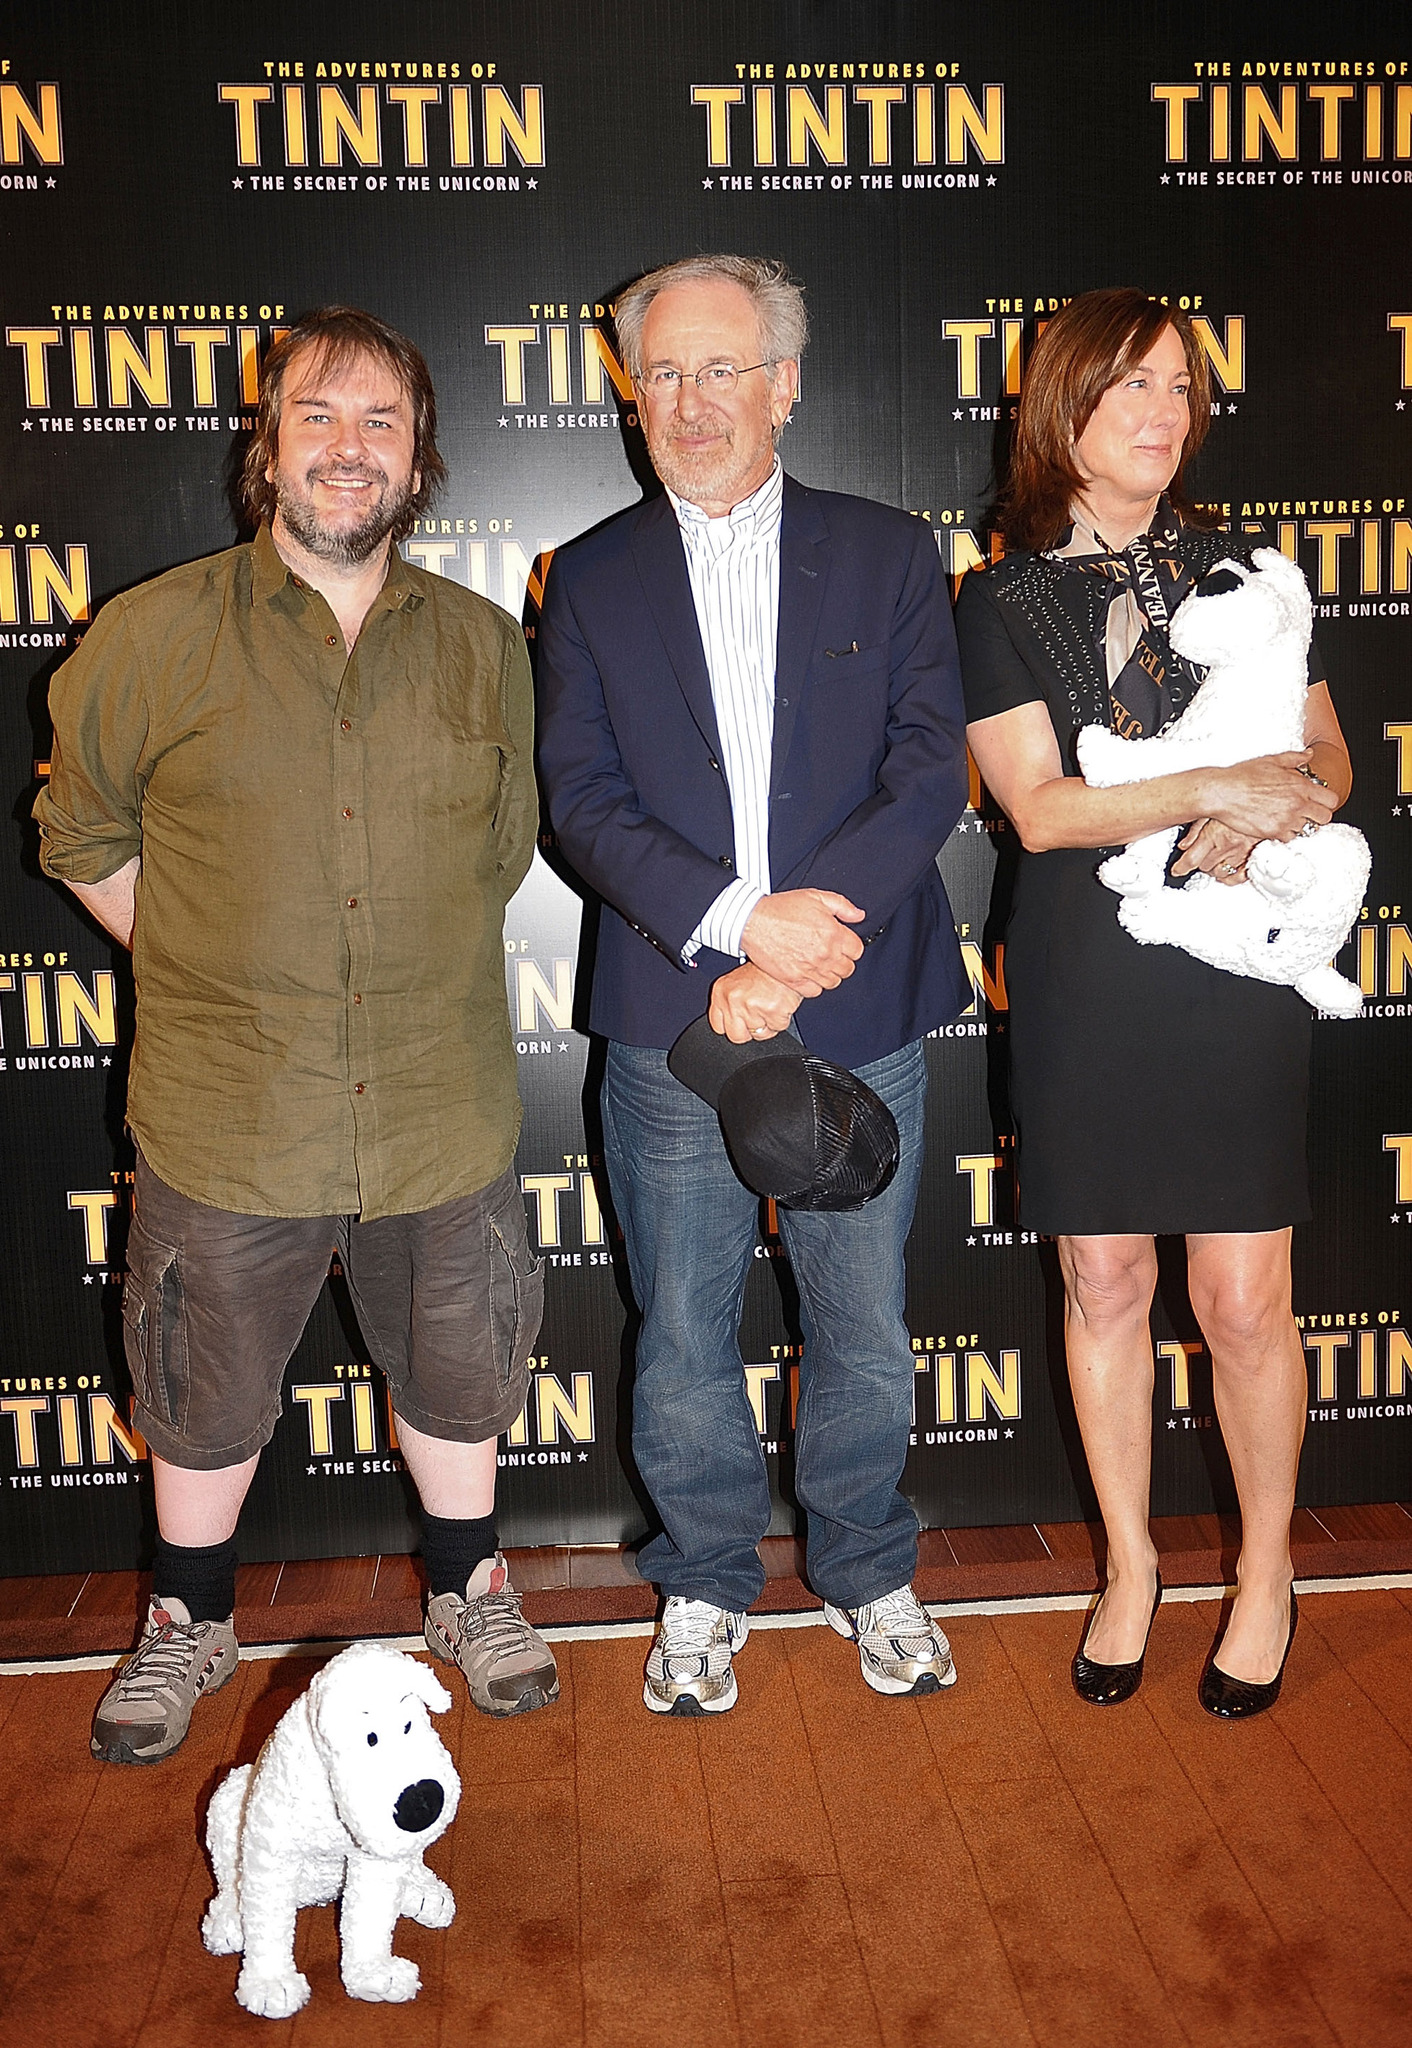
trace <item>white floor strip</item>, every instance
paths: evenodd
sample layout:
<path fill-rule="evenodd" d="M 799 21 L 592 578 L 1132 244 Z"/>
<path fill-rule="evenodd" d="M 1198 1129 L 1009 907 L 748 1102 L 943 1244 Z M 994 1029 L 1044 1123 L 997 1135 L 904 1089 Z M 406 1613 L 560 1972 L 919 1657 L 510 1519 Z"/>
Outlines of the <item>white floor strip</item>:
<path fill-rule="evenodd" d="M 926 1603 L 928 1613 L 943 1619 L 1084 1610 L 1094 1598 L 1091 1592 L 1018 1598 Z M 635 1619 L 616 1623 L 549 1625 L 538 1632 L 551 1642 L 582 1642 L 651 1637 L 656 1626 L 652 1621 Z M 72 1657 L 0 1662 L 0 1678 L 70 1671 L 85 1672 L 111 1669 L 125 1652 Z M 1356 1591 L 1383 1590 L 1412 1591 L 1412 1573 L 1295 1581 L 1300 1597 Z M 327 1639 L 315 1641 L 246 1645 L 239 1650 L 242 1661 L 263 1661 L 291 1657 L 327 1657 L 356 1639 Z M 821 1609 L 751 1616 L 751 1631 L 795 1629 L 825 1625 Z M 1234 1589 L 1217 1585 L 1170 1587 L 1164 1590 L 1164 1603 L 1218 1603 Z M 403 1652 L 418 1653 L 427 1647 L 421 1634 L 378 1639 Z"/>

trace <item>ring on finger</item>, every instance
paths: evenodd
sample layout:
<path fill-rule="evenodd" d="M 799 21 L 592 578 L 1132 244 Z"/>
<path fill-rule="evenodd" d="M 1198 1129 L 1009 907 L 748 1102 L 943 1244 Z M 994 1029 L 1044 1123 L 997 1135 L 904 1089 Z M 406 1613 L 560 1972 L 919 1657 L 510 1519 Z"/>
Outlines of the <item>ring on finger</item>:
<path fill-rule="evenodd" d="M 1238 871 L 1238 864 L 1226 860 L 1219 865 L 1218 872 L 1227 875 L 1235 875 Z"/>
<path fill-rule="evenodd" d="M 1299 836 L 1306 837 L 1312 836 L 1317 830 L 1317 826 L 1313 820 L 1306 818 L 1301 828 Z"/>

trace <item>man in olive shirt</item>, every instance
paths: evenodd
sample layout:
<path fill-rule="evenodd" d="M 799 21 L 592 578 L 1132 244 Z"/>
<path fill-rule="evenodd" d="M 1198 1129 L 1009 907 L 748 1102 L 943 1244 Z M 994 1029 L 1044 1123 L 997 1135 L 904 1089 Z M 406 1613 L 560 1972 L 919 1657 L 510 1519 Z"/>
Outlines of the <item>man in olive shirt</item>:
<path fill-rule="evenodd" d="M 415 346 L 369 315 L 337 307 L 305 316 L 271 349 L 243 486 L 256 540 L 178 569 L 109 602 L 52 686 L 53 775 L 37 806 L 43 861 L 133 953 L 138 1005 L 127 1117 L 139 1150 L 123 1315 L 139 1425 L 152 1451 L 159 1533 L 149 1618 L 138 1648 L 99 1704 L 91 1749 L 108 1761 L 157 1762 L 183 1740 L 195 1700 L 234 1673 L 234 1537 L 241 1504 L 279 1413 L 283 1372 L 337 1250 L 372 1357 L 389 1378 L 402 1453 L 422 1499 L 430 1648 L 461 1666 L 479 1708 L 503 1716 L 547 1704 L 559 1692 L 552 1654 L 520 1614 L 493 1528 L 496 1439 L 520 1411 L 543 1299 L 512 1159 L 521 1119 L 504 986 L 502 916 L 531 859 L 536 829 L 530 671 L 512 620 L 463 588 L 405 563 L 394 547 L 443 479 L 430 377 Z"/>

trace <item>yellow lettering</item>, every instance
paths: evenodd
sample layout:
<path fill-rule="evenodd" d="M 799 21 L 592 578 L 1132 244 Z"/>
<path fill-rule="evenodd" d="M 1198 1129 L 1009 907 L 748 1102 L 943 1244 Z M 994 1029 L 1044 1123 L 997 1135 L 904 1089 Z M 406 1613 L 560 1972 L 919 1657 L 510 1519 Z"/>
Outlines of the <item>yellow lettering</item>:
<path fill-rule="evenodd" d="M 509 94 L 497 84 L 483 87 L 484 159 L 487 166 L 502 166 L 506 161 L 505 144 L 508 140 L 521 164 L 530 167 L 539 167 L 545 163 L 542 90 L 538 85 L 526 86 L 523 91 L 521 110 L 517 113 Z"/>
<path fill-rule="evenodd" d="M 344 1387 L 338 1384 L 310 1384 L 291 1388 L 293 1400 L 305 1404 L 308 1410 L 310 1453 L 314 1456 L 330 1456 L 332 1452 L 332 1438 L 330 1412 L 332 1404 L 344 1398 Z"/>
<path fill-rule="evenodd" d="M 983 1421 L 988 1405 L 1005 1420 L 1015 1420 L 1021 1415 L 1021 1362 L 1019 1349 L 1003 1349 L 1000 1354 L 1002 1370 L 998 1376 L 985 1351 L 968 1351 L 966 1355 L 967 1419 L 973 1422 Z"/>

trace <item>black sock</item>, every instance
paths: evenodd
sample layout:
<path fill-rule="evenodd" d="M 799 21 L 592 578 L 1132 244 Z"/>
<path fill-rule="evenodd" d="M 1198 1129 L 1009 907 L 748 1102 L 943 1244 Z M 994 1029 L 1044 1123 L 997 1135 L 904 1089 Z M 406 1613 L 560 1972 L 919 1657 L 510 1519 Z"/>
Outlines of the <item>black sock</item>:
<path fill-rule="evenodd" d="M 234 1609 L 237 1548 L 234 1538 L 211 1546 L 189 1547 L 173 1545 L 158 1535 L 153 1570 L 153 1592 L 159 1599 L 167 1595 L 183 1601 L 193 1621 L 228 1621 Z"/>
<path fill-rule="evenodd" d="M 450 1592 L 464 1597 L 467 1582 L 479 1564 L 496 1553 L 498 1546 L 494 1512 L 484 1517 L 465 1519 L 436 1517 L 422 1509 L 423 1536 L 421 1548 L 432 1598 Z"/>

